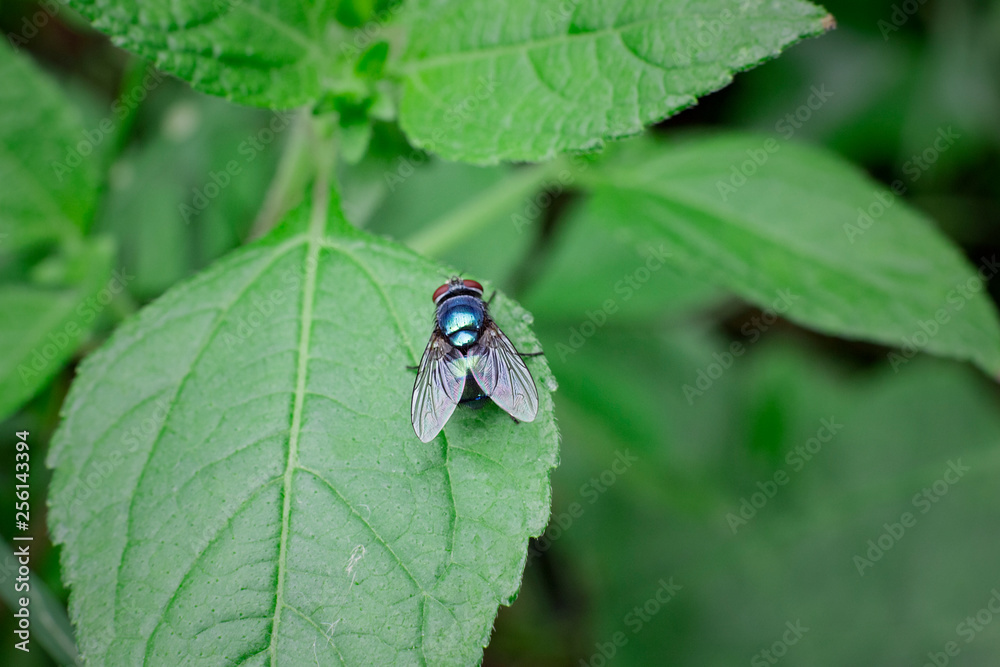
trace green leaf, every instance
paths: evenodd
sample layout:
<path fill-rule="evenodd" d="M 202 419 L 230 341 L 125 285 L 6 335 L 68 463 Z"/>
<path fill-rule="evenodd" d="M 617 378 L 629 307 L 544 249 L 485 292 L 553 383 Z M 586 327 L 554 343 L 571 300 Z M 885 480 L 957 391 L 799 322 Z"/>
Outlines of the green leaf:
<path fill-rule="evenodd" d="M 993 375 L 1000 373 L 1000 326 L 994 308 L 982 290 L 983 282 L 955 247 L 929 221 L 883 185 L 875 183 L 839 159 L 817 149 L 758 136 L 735 135 L 666 145 L 648 141 L 635 142 L 607 159 L 594 178 L 593 215 L 612 226 L 630 230 L 641 240 L 665 244 L 678 266 L 730 289 L 743 297 L 803 325 L 837 336 L 866 339 L 905 348 L 904 362 L 918 349 L 974 362 Z M 986 257 L 980 269 L 989 277 L 1000 268 L 994 258 Z"/>
<path fill-rule="evenodd" d="M 804 37 L 822 34 L 833 22 L 821 7 L 799 0 L 735 3 L 718 0 L 638 0 L 630 2 L 539 0 L 417 0 L 408 50 L 403 65 L 404 89 L 400 121 L 413 143 L 451 159 L 490 164 L 502 160 L 545 161 L 561 151 L 596 148 L 604 141 L 638 133 L 645 126 L 668 117 L 694 104 L 697 98 L 729 84 L 735 72 L 756 66 Z"/>
<path fill-rule="evenodd" d="M 157 67 L 191 83 L 195 89 L 246 104 L 276 108 L 291 108 L 319 98 L 330 78 L 336 75 L 339 50 L 327 40 L 328 24 L 334 23 L 338 3 L 269 2 L 262 0 L 221 0 L 214 2 L 183 0 L 167 3 L 150 3 L 137 0 L 114 0 L 107 2 L 92 0 L 70 0 L 69 5 L 93 22 L 94 27 L 110 35 L 116 44 L 154 62 Z"/>
<path fill-rule="evenodd" d="M 726 295 L 722 290 L 674 267 L 669 253 L 662 243 L 636 242 L 625 229 L 610 227 L 595 215 L 590 207 L 576 205 L 560 230 L 553 253 L 539 279 L 531 283 L 523 302 L 542 321 L 560 321 L 571 326 L 562 342 L 571 346 L 578 340 L 585 341 L 580 329 L 586 333 L 606 326 L 632 326 L 641 321 L 648 327 L 658 318 L 678 316 L 696 309 L 717 305 Z"/>
<path fill-rule="evenodd" d="M 0 245 L 5 249 L 18 248 L 39 241 L 77 236 L 88 224 L 95 204 L 102 161 L 99 157 L 111 126 L 86 127 L 80 112 L 52 79 L 25 56 L 15 52 L 5 44 L 0 46 L 0 107 L 0 215 Z"/>
<path fill-rule="evenodd" d="M 64 420 L 53 442 L 52 532 L 61 544 L 81 651 L 91 664 L 218 664 L 219 660 L 253 664 L 472 664 L 480 660 L 499 604 L 510 604 L 518 589 L 529 536 L 541 533 L 549 514 L 549 470 L 556 462 L 558 440 L 549 388 L 555 386 L 543 357 L 530 360 L 542 405 L 536 422 L 516 424 L 496 406 L 456 411 L 441 437 L 425 445 L 414 434 L 408 418 L 413 372 L 431 330 L 431 294 L 447 271 L 401 247 L 352 229 L 318 191 L 317 200 L 292 212 L 275 232 L 170 291 L 120 328 L 104 347 L 85 362 L 65 404 Z M 538 349 L 525 312 L 500 294 L 492 310 L 500 325 L 522 351 Z"/>
<path fill-rule="evenodd" d="M 10 415 L 50 380 L 73 355 L 113 296 L 112 287 L 121 291 L 120 283 L 109 283 L 113 253 L 112 246 L 103 239 L 83 245 L 78 252 L 67 258 L 52 258 L 48 263 L 49 270 L 68 274 L 58 285 L 48 286 L 28 283 L 0 285 L 0 349 L 5 350 L 0 362 L 0 420 Z"/>

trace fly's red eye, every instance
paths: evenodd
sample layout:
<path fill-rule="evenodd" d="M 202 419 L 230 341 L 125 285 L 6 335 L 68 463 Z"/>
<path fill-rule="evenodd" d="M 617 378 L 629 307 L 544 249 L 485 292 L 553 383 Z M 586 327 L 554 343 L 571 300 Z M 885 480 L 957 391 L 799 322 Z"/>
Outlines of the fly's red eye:
<path fill-rule="evenodd" d="M 437 288 L 433 294 L 432 299 L 435 303 L 443 294 L 445 294 L 450 286 L 449 284 L 444 284 Z"/>
<path fill-rule="evenodd" d="M 465 287 L 483 292 L 483 286 L 479 282 L 472 280 L 467 279 L 462 281 Z"/>

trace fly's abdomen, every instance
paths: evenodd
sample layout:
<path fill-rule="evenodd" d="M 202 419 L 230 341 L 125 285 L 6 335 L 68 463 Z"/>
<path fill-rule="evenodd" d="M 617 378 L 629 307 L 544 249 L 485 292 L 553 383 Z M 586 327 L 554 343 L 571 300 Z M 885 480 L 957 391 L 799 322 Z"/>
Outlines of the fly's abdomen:
<path fill-rule="evenodd" d="M 461 398 L 460 403 L 465 404 L 474 409 L 476 409 L 485 405 L 487 396 L 483 391 L 470 372 L 467 377 L 465 387 Z"/>

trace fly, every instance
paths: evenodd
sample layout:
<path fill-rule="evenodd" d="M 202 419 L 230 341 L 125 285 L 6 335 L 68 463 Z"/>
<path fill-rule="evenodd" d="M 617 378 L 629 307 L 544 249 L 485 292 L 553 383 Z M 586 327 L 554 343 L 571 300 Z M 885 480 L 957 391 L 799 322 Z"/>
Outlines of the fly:
<path fill-rule="evenodd" d="M 509 414 L 515 421 L 532 422 L 537 414 L 538 398 L 536 385 L 521 356 L 534 356 L 542 353 L 520 354 L 488 314 L 488 301 L 482 300 L 483 288 L 479 282 L 452 277 L 449 282 L 439 287 L 432 295 L 436 307 L 435 326 L 418 367 L 411 400 L 411 421 L 416 435 L 424 442 L 429 442 L 441 431 L 459 403 L 480 404 L 488 398 Z"/>

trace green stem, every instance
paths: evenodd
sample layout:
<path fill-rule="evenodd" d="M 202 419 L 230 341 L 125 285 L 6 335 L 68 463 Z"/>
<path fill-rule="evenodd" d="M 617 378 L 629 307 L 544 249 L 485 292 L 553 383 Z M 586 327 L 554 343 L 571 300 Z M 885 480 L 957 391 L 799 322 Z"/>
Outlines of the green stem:
<path fill-rule="evenodd" d="M 317 174 L 324 179 L 328 187 L 334 184 L 334 175 L 338 157 L 339 146 L 338 141 L 338 127 L 336 117 L 329 115 L 313 116 L 311 118 L 310 126 L 312 144 L 308 148 L 314 156 L 312 163 L 314 167 L 312 176 Z"/>
<path fill-rule="evenodd" d="M 473 236 L 500 216 L 527 199 L 563 170 L 571 170 L 567 162 L 562 158 L 550 162 L 521 169 L 480 194 L 408 238 L 405 243 L 421 254 L 438 256 Z"/>
<path fill-rule="evenodd" d="M 314 131 L 311 121 L 311 109 L 305 108 L 298 112 L 293 122 L 290 135 L 285 145 L 274 177 L 269 186 L 262 206 L 251 227 L 248 240 L 259 238 L 268 232 L 292 206 L 304 196 L 305 186 L 315 169 L 311 147 Z"/>

